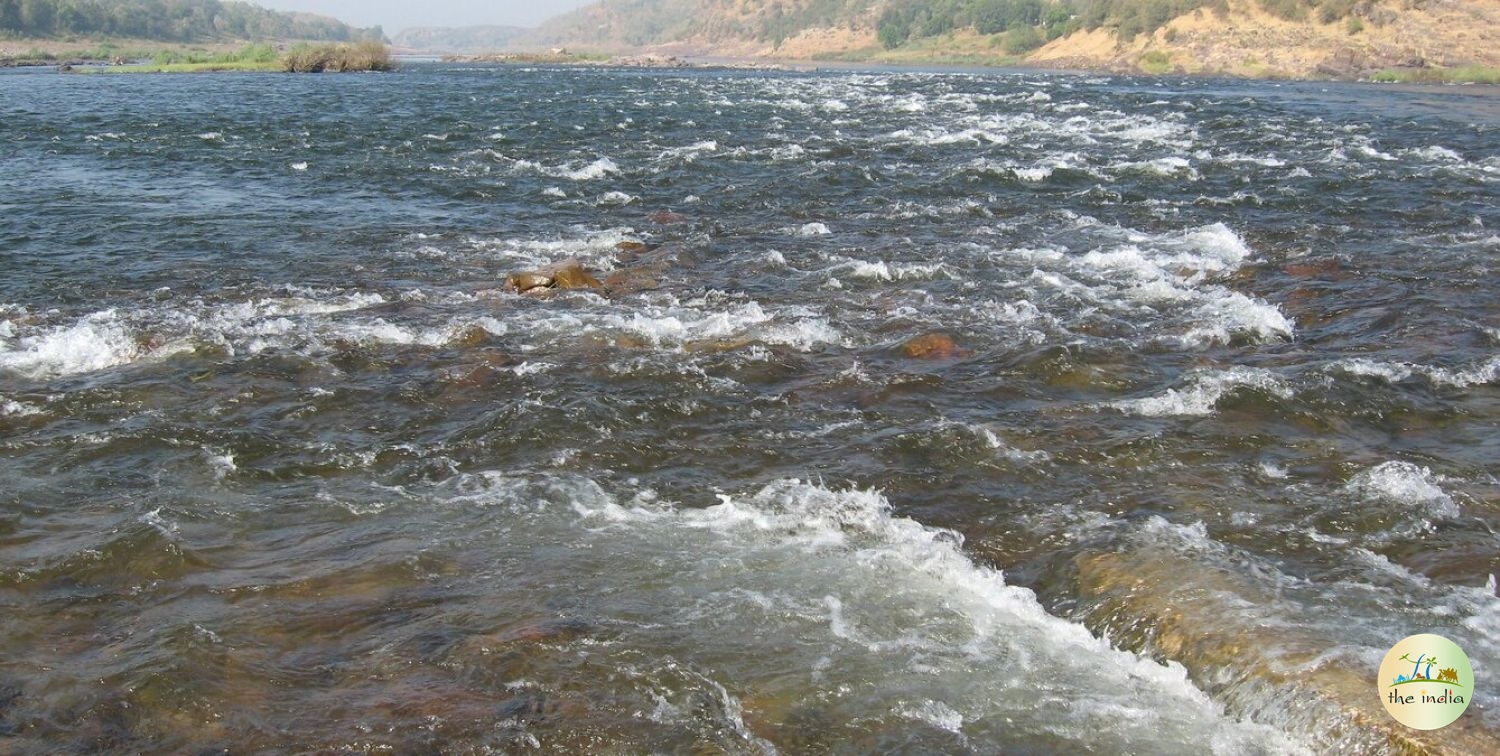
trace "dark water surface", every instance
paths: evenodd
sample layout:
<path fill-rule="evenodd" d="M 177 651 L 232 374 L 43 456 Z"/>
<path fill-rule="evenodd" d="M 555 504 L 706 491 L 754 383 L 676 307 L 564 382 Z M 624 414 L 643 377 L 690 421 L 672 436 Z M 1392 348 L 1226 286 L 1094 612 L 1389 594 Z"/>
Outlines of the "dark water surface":
<path fill-rule="evenodd" d="M 1386 649 L 1409 633 L 1440 632 L 1468 651 L 1480 686 L 1466 716 L 1431 742 L 1474 751 L 1496 744 L 1500 714 L 1484 693 L 1500 673 L 1500 299 L 1500 98 L 1495 91 L 1008 74 L 659 72 L 414 65 L 390 76 L 0 76 L 0 749 L 9 752 L 231 752 L 1260 753 L 1395 750 L 1373 675 Z M 534 297 L 507 291 L 505 274 L 578 257 L 613 288 Z"/>

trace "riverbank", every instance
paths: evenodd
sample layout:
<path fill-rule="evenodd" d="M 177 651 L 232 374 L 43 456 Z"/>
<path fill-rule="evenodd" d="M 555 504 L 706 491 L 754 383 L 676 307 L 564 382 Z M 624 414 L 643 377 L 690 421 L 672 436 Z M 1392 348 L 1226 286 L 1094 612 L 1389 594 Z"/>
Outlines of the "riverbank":
<path fill-rule="evenodd" d="M 391 70 L 395 65 L 386 46 L 379 42 L 343 43 L 311 43 L 286 41 L 270 43 L 218 43 L 203 45 L 164 44 L 141 40 L 68 41 L 50 40 L 12 40 L 0 45 L 0 67 L 56 67 L 59 71 L 99 70 L 127 73 L 278 72 L 338 72 Z"/>
<path fill-rule="evenodd" d="M 874 16 L 852 16 L 804 28 L 795 24 L 775 36 L 755 32 L 729 11 L 705 7 L 697 21 L 703 32 L 649 31 L 660 27 L 628 8 L 612 7 L 513 44 L 608 53 L 744 60 L 760 62 L 828 62 L 890 65 L 1025 68 L 1154 75 L 1193 75 L 1278 80 L 1465 82 L 1500 82 L 1500 4 L 1475 0 L 1416 3 L 1364 3 L 1341 10 L 1326 3 L 1315 13 L 1307 3 L 1271 5 L 1260 0 L 1220 0 L 1212 4 L 1172 4 L 1189 10 L 1173 17 L 1165 6 L 1154 10 L 1149 24 L 1097 23 L 1076 18 L 1067 23 L 984 33 L 969 20 L 956 20 L 946 31 L 881 34 L 881 22 Z"/>

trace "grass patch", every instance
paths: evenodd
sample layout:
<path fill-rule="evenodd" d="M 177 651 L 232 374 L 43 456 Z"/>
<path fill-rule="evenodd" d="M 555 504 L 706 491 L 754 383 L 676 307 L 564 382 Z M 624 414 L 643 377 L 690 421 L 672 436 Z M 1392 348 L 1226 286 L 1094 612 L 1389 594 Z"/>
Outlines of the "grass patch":
<path fill-rule="evenodd" d="M 126 65 L 146 63 L 161 65 L 170 63 L 222 61 L 240 59 L 246 46 L 215 43 L 200 45 L 161 43 L 145 40 L 121 39 L 92 40 L 28 39 L 19 41 L 26 45 L 26 52 L 0 56 L 0 66 L 35 65 Z M 251 45 L 250 48 L 262 48 L 274 57 L 274 50 L 268 45 Z"/>
<path fill-rule="evenodd" d="M 159 50 L 149 56 L 149 63 L 109 70 L 124 72 L 149 73 L 184 73 L 240 71 L 281 71 L 279 56 L 273 46 L 266 44 L 251 44 L 236 51 L 215 53 L 204 50 L 182 49 Z"/>
<path fill-rule="evenodd" d="M 378 42 L 362 42 L 354 44 L 299 45 L 282 55 L 270 44 L 253 44 L 233 51 L 216 53 L 198 49 L 165 49 L 132 58 L 149 61 L 134 65 L 113 66 L 103 70 L 116 73 L 288 72 L 312 72 L 387 71 L 395 68 L 385 44 Z"/>
<path fill-rule="evenodd" d="M 260 64 L 278 62 L 278 54 L 273 46 L 266 44 L 252 44 L 234 52 L 217 54 L 206 51 L 184 50 L 166 50 L 158 52 L 151 57 L 152 65 L 201 64 L 240 64 L 245 63 Z"/>
<path fill-rule="evenodd" d="M 1160 75 L 1168 73 L 1173 67 L 1170 53 L 1162 50 L 1151 50 L 1141 55 L 1138 61 L 1138 66 L 1143 72 L 1154 75 Z"/>
<path fill-rule="evenodd" d="M 280 61 L 263 62 L 242 61 L 234 62 L 169 63 L 165 64 L 150 63 L 130 66 L 112 67 L 104 70 L 114 73 L 198 73 L 221 72 L 277 72 L 283 70 Z"/>
<path fill-rule="evenodd" d="M 1370 76 L 1372 81 L 1383 83 L 1423 83 L 1500 85 L 1500 68 L 1477 65 L 1452 68 L 1387 69 Z"/>
<path fill-rule="evenodd" d="M 1016 67 L 1025 65 L 1025 55 L 1007 53 L 1005 49 L 1005 35 L 980 35 L 964 32 L 949 35 L 917 38 L 891 50 L 877 46 L 848 51 L 844 54 L 818 57 L 829 60 L 840 59 L 852 62 L 921 66 L 928 65 L 970 67 Z"/>

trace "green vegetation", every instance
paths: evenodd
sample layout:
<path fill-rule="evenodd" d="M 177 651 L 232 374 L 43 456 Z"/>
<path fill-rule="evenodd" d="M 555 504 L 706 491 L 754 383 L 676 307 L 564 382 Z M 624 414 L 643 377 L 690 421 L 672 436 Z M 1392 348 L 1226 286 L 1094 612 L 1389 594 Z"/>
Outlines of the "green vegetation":
<path fill-rule="evenodd" d="M 192 51 L 172 50 L 159 51 L 150 58 L 153 65 L 204 64 L 219 63 L 223 64 L 242 63 L 274 63 L 279 58 L 275 48 L 268 44 L 252 44 L 235 52 L 219 54 L 196 53 Z"/>
<path fill-rule="evenodd" d="M 212 0 L 0 0 L 0 36 L 24 38 L 110 37 L 182 42 L 236 39 L 243 40 L 297 39 L 343 42 L 385 39 L 381 28 L 357 29 L 331 18 L 303 13 L 280 13 L 244 2 Z"/>
<path fill-rule="evenodd" d="M 285 72 L 325 72 L 388 71 L 395 67 L 386 47 L 382 42 L 367 41 L 353 44 L 301 44 L 284 54 L 267 44 L 251 44 L 236 51 L 216 54 L 200 50 L 163 50 L 147 55 L 134 55 L 123 60 L 148 62 L 111 66 L 103 70 L 113 73 Z M 59 62 L 91 60 L 105 61 L 122 59 L 118 57 L 90 58 L 72 56 Z M 87 66 L 79 70 L 96 71 L 101 69 Z"/>
<path fill-rule="evenodd" d="M 759 22 L 759 27 L 754 30 L 756 39 L 769 41 L 778 46 L 787 38 L 809 28 L 838 26 L 843 20 L 853 17 L 865 4 L 859 0 L 810 0 L 786 7 L 779 3 L 771 6 L 770 10 Z"/>
<path fill-rule="evenodd" d="M 231 71 L 282 71 L 280 57 L 275 49 L 267 44 L 252 44 L 234 52 L 216 54 L 189 50 L 160 50 L 149 56 L 149 62 L 142 65 L 114 68 L 110 71 L 173 73 Z M 143 59 L 145 55 L 129 59 Z"/>
<path fill-rule="evenodd" d="M 1484 66 L 1463 66 L 1454 68 L 1387 69 L 1371 77 L 1373 81 L 1387 83 L 1427 83 L 1500 85 L 1500 68 Z"/>
<path fill-rule="evenodd" d="M 1023 55 L 1043 45 L 1048 41 L 1035 26 L 1024 25 L 1010 28 L 1005 33 L 1002 49 L 1010 55 Z"/>
<path fill-rule="evenodd" d="M 1049 41 L 1081 29 L 1107 29 L 1126 42 L 1141 34 L 1152 34 L 1178 16 L 1205 9 L 1222 16 L 1228 14 L 1227 0 L 892 0 L 877 22 L 877 38 L 888 51 L 919 39 L 940 36 L 959 29 L 971 28 L 982 35 L 1005 34 L 1004 45 L 1007 51 L 1017 55 Z M 1347 19 L 1352 34 L 1364 28 L 1356 13 L 1363 7 L 1354 0 L 1257 0 L 1266 11 L 1283 18 L 1300 20 L 1314 18 L 1325 24 Z"/>
<path fill-rule="evenodd" d="M 377 41 L 366 41 L 352 44 L 298 45 L 281 58 L 281 67 L 283 71 L 303 73 L 370 71 L 388 71 L 394 69 L 394 65 L 384 44 Z"/>
<path fill-rule="evenodd" d="M 1138 63 L 1142 71 L 1156 75 L 1164 74 L 1172 69 L 1171 55 L 1164 50 L 1150 50 L 1141 56 Z"/>
<path fill-rule="evenodd" d="M 1066 6 L 1056 0 L 895 0 L 883 12 L 877 23 L 877 37 L 884 48 L 893 49 L 913 40 L 938 36 L 960 29 L 972 28 L 980 34 L 989 35 L 1002 34 L 1014 29 L 1029 29 L 1036 34 L 1023 33 L 1006 39 L 1004 44 L 1008 52 L 1025 52 L 1063 34 L 1073 14 Z M 1045 25 L 1046 32 L 1037 29 Z"/>

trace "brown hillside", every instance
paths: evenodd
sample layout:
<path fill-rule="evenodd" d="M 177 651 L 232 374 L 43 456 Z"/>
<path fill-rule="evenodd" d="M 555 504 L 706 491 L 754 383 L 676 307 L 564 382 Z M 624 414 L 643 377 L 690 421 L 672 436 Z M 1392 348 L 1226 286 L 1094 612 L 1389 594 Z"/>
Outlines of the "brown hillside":
<path fill-rule="evenodd" d="M 969 28 L 909 42 L 889 51 L 877 42 L 876 27 L 887 0 L 609 0 L 554 19 L 525 42 L 532 48 L 566 47 L 578 51 L 653 52 L 682 56 L 796 60 L 838 59 L 856 61 L 910 63 L 934 62 L 1006 65 L 1035 65 L 1064 68 L 1162 73 L 1213 74 L 1274 78 L 1365 78 L 1391 71 L 1414 78 L 1444 79 L 1460 68 L 1484 67 L 1488 76 L 1500 71 L 1500 0 L 1362 0 L 1350 16 L 1326 24 L 1315 19 L 1291 21 L 1266 13 L 1259 0 L 1227 0 L 1220 12 L 1202 9 L 1180 16 L 1150 34 L 1123 43 L 1107 28 L 1079 32 L 1052 42 L 1022 59 L 1006 55 L 998 35 L 982 35 Z"/>
<path fill-rule="evenodd" d="M 1124 45 L 1103 31 L 1076 34 L 1047 45 L 1029 58 L 1031 62 L 1062 67 L 1166 71 L 1283 78 L 1361 78 L 1391 69 L 1432 70 L 1500 66 L 1500 4 L 1491 0 L 1428 0 L 1400 10 L 1397 4 L 1375 7 L 1355 24 L 1345 20 L 1329 24 L 1288 21 L 1266 13 L 1252 0 L 1230 0 L 1230 11 L 1225 17 L 1203 9 L 1177 18 L 1149 37 L 1143 35 Z"/>

